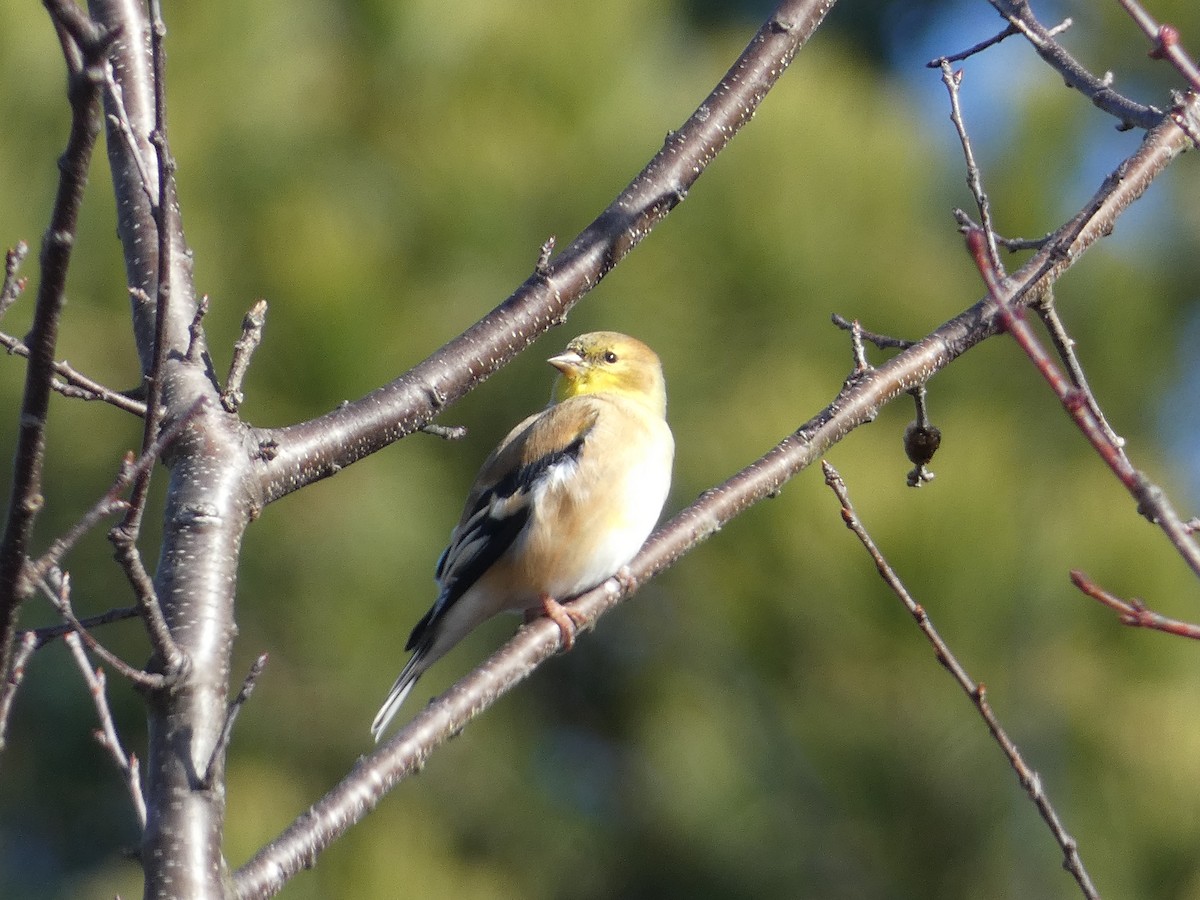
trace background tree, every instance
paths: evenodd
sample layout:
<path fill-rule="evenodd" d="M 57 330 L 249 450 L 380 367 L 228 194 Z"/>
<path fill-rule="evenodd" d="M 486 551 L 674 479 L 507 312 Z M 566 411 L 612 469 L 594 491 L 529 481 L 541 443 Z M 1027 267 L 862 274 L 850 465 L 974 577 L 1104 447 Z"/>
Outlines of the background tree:
<path fill-rule="evenodd" d="M 1061 854 L 992 743 L 839 524 L 837 503 L 814 472 L 734 522 L 442 748 L 365 825 L 348 830 L 285 895 L 1078 896 L 1078 887 L 1058 871 Z M 922 63 L 983 40 L 1006 26 L 981 2 L 890 6 L 873 19 L 846 2 L 675 214 L 571 316 L 568 322 L 442 419 L 471 428 L 467 442 L 447 443 L 420 434 L 268 508 L 209 557 L 236 579 L 238 637 L 222 672 L 187 647 L 183 698 L 108 684 L 121 743 L 148 762 L 143 747 L 208 756 L 182 737 L 164 738 L 163 723 L 203 723 L 208 741 L 225 721 L 221 691 L 270 652 L 215 783 L 225 785 L 224 858 L 243 864 L 370 750 L 366 726 L 403 656 L 403 637 L 430 600 L 429 572 L 484 449 L 520 416 L 542 403 L 550 374 L 539 361 L 572 333 L 613 326 L 645 337 L 665 358 L 680 449 L 672 514 L 791 433 L 837 393 L 852 361 L 830 312 L 859 318 L 870 331 L 917 337 L 982 296 L 980 275 L 946 210 L 971 204 L 940 75 Z M 242 318 L 257 295 L 271 302 L 264 344 L 248 376 L 240 417 L 262 429 L 315 419 L 345 399 L 364 396 L 473 323 L 527 276 L 537 246 L 584 228 L 686 117 L 741 50 L 752 27 L 715 7 L 609 4 L 536 17 L 518 4 L 218 3 L 170 8 L 168 121 L 187 243 L 195 249 L 195 291 L 211 297 L 202 328 L 222 382 Z M 1187 618 L 1194 581 L 1169 543 L 1134 514 L 1130 501 L 1010 339 L 985 341 L 930 384 L 930 408 L 945 437 L 930 487 L 903 484 L 910 465 L 898 451 L 912 410 L 894 404 L 833 452 L 860 513 L 1039 773 L 1101 892 L 1115 896 L 1186 896 L 1197 891 L 1193 790 L 1198 734 L 1187 701 L 1195 694 L 1194 647 L 1118 626 L 1068 584 L 1066 570 L 1085 569 L 1099 584 Z M 1091 382 L 1136 463 L 1187 508 L 1194 484 L 1195 195 L 1190 159 L 1173 167 L 1055 287 Z M 2 763 L 4 893 L 21 896 L 136 894 L 142 875 L 119 851 L 141 841 L 131 799 L 105 751 L 89 735 L 92 701 L 61 640 L 33 653 L 15 699 Z M 953 66 L 998 227 L 1006 235 L 1048 233 L 1086 206 L 1106 174 L 1139 150 L 1148 120 L 1116 133 L 1112 114 L 1085 102 L 1018 37 Z M 110 387 L 130 387 L 152 366 L 159 241 L 129 239 L 159 201 L 156 154 L 142 144 L 143 171 L 120 165 L 131 156 L 119 128 L 104 120 L 120 203 L 108 200 L 108 167 L 96 154 L 69 266 L 27 261 L 28 286 L 4 327 L 20 335 L 56 271 L 66 271 L 69 301 L 53 355 Z M 177 402 L 210 390 L 200 345 L 192 339 L 191 258 L 172 245 L 167 345 L 171 494 L 158 470 L 137 543 L 185 645 L 197 636 L 172 591 L 172 547 L 204 537 L 213 517 L 257 513 L 252 491 L 186 498 L 199 443 L 216 436 L 237 479 L 256 466 L 231 448 L 245 433 L 230 415 Z M 0 219 L 11 243 L 45 231 L 71 111 L 63 101 L 61 56 L 42 11 L 14 4 L 0 11 Z M 37 560 L 110 486 L 122 453 L 143 443 L 143 421 L 101 404 L 51 398 L 41 492 L 45 501 L 24 548 Z M 1118 5 L 1036 10 L 1047 26 L 1074 15 L 1063 41 L 1090 70 L 1139 102 L 1169 108 L 1175 68 L 1144 59 L 1148 42 Z M 89 532 L 64 561 L 79 616 L 132 603 L 127 575 L 109 562 L 103 527 Z M 511 621 L 484 628 L 423 681 L 412 714 L 512 633 Z M 120 50 L 63 4 L 48 4 L 79 71 Z M 107 625 L 95 633 L 119 657 L 140 663 L 155 646 L 137 624 Z M 19 362 L 0 383 L 15 442 L 24 398 Z M 1155 5 L 1193 46 L 1200 24 L 1188 3 Z M 21 628 L 62 620 L 43 595 L 20 606 Z M 124 102 L 153 121 L 153 93 L 137 95 L 119 66 Z M 100 21 L 136 12 L 124 4 L 92 6 Z M 75 79 L 75 108 L 87 103 L 88 79 Z M 154 670 L 174 673 L 162 639 Z"/>

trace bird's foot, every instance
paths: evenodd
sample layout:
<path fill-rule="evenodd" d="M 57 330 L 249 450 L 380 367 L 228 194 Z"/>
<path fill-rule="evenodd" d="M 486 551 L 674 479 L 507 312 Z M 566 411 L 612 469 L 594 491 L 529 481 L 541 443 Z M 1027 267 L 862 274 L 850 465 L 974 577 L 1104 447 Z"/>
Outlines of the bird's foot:
<path fill-rule="evenodd" d="M 628 595 L 637 589 L 639 583 L 633 574 L 629 566 L 621 566 L 613 576 L 617 581 L 622 595 Z"/>
<path fill-rule="evenodd" d="M 552 620 L 559 628 L 562 641 L 562 652 L 568 652 L 573 648 L 578 630 L 586 624 L 586 618 L 580 613 L 560 603 L 548 595 L 543 594 L 540 599 L 540 606 L 532 608 L 526 611 L 526 622 L 530 621 L 540 615 L 544 615 Z"/>

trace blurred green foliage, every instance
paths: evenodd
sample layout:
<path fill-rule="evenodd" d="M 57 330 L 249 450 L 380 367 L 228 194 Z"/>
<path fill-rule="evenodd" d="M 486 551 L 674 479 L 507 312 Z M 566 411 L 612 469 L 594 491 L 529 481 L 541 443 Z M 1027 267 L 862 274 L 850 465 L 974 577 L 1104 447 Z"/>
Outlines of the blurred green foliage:
<path fill-rule="evenodd" d="M 453 741 L 284 891 L 283 897 L 726 897 L 925 898 L 1078 896 L 1047 830 L 978 720 L 845 528 L 818 472 L 810 471 L 695 551 Z M 831 311 L 860 318 L 871 329 L 916 338 L 976 300 L 982 292 L 947 211 L 970 203 L 938 79 L 916 54 L 934 34 L 954 53 L 1000 29 L 984 3 L 889 4 L 879 20 L 845 2 L 682 206 L 551 335 L 443 417 L 471 428 L 463 443 L 417 435 L 268 510 L 247 534 L 239 595 L 237 673 L 265 650 L 272 660 L 236 730 L 229 761 L 227 859 L 238 866 L 369 751 L 368 723 L 402 661 L 405 636 L 432 599 L 431 571 L 477 464 L 512 422 L 544 402 L 552 373 L 540 362 L 576 332 L 613 327 L 644 337 L 665 359 L 679 450 L 671 513 L 751 460 L 826 404 L 851 367 L 847 339 L 828 324 Z M 244 310 L 260 295 L 271 302 L 265 338 L 247 381 L 246 419 L 267 426 L 310 417 L 394 377 L 488 311 L 527 275 L 546 235 L 568 240 L 627 182 L 719 79 L 754 27 L 716 4 L 562 4 L 364 0 L 168 3 L 170 122 L 183 211 L 218 371 L 224 371 Z M 1196 583 L 1080 438 L 1015 346 L 999 338 L 978 348 L 931 382 L 930 408 L 944 435 L 931 486 L 907 489 L 900 436 L 912 410 L 898 402 L 832 452 L 868 526 L 1027 754 L 1106 897 L 1200 898 L 1200 735 L 1196 649 L 1180 640 L 1127 630 L 1068 585 L 1067 570 L 1078 566 L 1115 591 L 1194 620 Z M 116 773 L 90 737 L 94 711 L 63 647 L 51 646 L 33 659 L 0 766 L 0 895 L 39 898 L 137 896 L 136 826 Z M 1159 406 L 1192 348 L 1174 342 L 1196 307 L 1198 176 L 1186 157 L 1156 185 L 1137 213 L 1063 280 L 1057 294 L 1092 381 L 1137 463 L 1187 505 L 1180 464 L 1161 447 Z M 1136 144 L 1011 39 L 1004 80 L 983 78 L 987 57 L 965 63 L 964 99 L 989 143 L 979 148 L 997 218 L 1005 232 L 1038 235 L 1057 227 Z M 4 4 L 0 27 L 0 244 L 39 240 L 69 119 L 55 37 L 37 4 Z M 138 379 L 105 159 L 98 151 L 72 273 L 60 356 L 116 388 Z M 55 398 L 41 544 L 72 522 L 107 485 L 140 424 L 108 408 Z M 1166 104 L 1171 75 L 1115 6 L 1073 2 L 1054 11 L 1077 18 L 1068 45 L 1146 102 Z M 128 593 L 99 533 L 69 558 L 80 612 L 127 604 Z M 478 662 L 515 627 L 505 619 L 484 627 L 420 683 L 412 709 Z M 24 368 L 13 358 L 0 371 L 0 450 L 9 456 Z M 138 697 L 115 677 L 109 691 L 127 745 L 140 754 L 145 732 Z M 1200 14 L 1191 0 L 1155 3 L 1200 48 Z M 147 653 L 136 626 L 106 628 L 105 642 L 135 662 Z M 30 296 L 3 323 L 18 335 L 29 325 Z M 28 626 L 55 618 L 39 600 L 24 612 Z"/>

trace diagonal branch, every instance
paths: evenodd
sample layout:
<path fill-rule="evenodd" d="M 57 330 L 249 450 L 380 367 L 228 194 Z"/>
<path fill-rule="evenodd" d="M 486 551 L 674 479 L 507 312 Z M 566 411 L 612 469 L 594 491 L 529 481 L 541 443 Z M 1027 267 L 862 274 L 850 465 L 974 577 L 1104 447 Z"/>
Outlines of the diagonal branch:
<path fill-rule="evenodd" d="M 1076 841 L 1065 829 L 1056 810 L 1046 795 L 1039 774 L 1030 768 L 1017 746 L 1004 729 L 987 699 L 985 686 L 972 678 L 938 632 L 925 609 L 915 600 L 869 534 L 854 510 L 846 485 L 838 472 L 826 461 L 822 465 L 826 482 L 841 503 L 843 520 L 872 558 L 881 577 L 906 608 L 933 649 L 937 659 L 951 675 L 974 705 L 993 738 L 1007 758 L 1022 787 L 1033 802 L 1063 852 L 1063 867 L 1074 877 L 1084 896 L 1090 900 L 1099 900 L 1099 896 L 1082 862 Z"/>
<path fill-rule="evenodd" d="M 473 326 L 404 375 L 364 397 L 307 423 L 261 432 L 260 441 L 267 448 L 260 475 L 266 502 L 271 502 L 307 484 L 326 477 L 414 431 L 512 359 L 542 333 L 562 321 L 565 314 L 682 201 L 706 167 L 752 117 L 759 104 L 837 0 L 784 0 L 774 11 L 727 74 L 680 129 L 669 133 L 662 149 L 618 197 L 558 256 L 547 261 L 544 251 L 534 272 L 506 301 Z"/>
<path fill-rule="evenodd" d="M 1024 35 L 1041 58 L 1062 76 L 1068 88 L 1079 91 L 1100 109 L 1118 119 L 1120 129 L 1126 130 L 1135 127 L 1150 129 L 1162 119 L 1162 111 L 1150 106 L 1145 106 L 1125 97 L 1113 89 L 1108 78 L 1100 78 L 1090 72 L 1058 42 L 1055 35 L 1059 29 L 1049 29 L 1037 19 L 1026 0 L 987 0 L 1002 16 Z"/>

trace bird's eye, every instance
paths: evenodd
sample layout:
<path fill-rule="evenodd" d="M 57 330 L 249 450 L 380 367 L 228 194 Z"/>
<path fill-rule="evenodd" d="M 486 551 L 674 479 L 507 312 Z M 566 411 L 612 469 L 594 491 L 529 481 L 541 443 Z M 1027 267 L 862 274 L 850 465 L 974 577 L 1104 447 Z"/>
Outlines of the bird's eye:
<path fill-rule="evenodd" d="M 604 353 L 604 361 L 609 364 L 615 364 L 618 360 L 618 356 L 613 350 L 609 350 Z"/>

